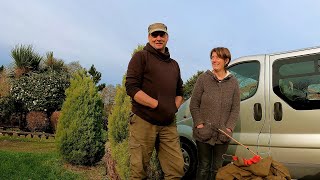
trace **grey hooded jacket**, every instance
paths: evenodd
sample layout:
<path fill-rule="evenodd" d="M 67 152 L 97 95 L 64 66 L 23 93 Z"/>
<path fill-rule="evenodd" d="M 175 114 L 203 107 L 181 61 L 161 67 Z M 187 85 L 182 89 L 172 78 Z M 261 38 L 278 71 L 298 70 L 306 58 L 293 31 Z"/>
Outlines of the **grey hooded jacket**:
<path fill-rule="evenodd" d="M 228 137 L 221 133 L 216 130 L 219 128 L 226 131 L 226 128 L 230 128 L 233 132 L 237 121 L 239 117 L 240 105 L 240 92 L 238 82 L 236 78 L 231 74 L 230 74 L 221 81 L 218 80 L 212 72 L 208 70 L 204 73 L 200 75 L 194 87 L 191 99 L 190 105 L 190 109 L 193 119 L 194 124 L 193 131 L 193 136 L 197 141 L 208 143 L 212 145 L 226 143 L 230 141 Z M 204 124 L 204 128 L 199 129 L 195 127 L 200 124 Z"/>

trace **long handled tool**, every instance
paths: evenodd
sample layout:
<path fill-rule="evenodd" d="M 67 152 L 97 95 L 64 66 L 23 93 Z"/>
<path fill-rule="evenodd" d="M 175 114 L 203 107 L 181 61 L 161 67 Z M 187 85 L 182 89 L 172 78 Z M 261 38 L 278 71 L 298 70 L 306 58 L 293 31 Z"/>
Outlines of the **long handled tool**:
<path fill-rule="evenodd" d="M 250 148 L 246 146 L 239 142 L 228 134 L 222 130 L 220 129 L 218 129 L 218 130 L 228 137 L 234 141 L 238 144 L 242 146 L 248 150 L 253 154 L 256 156 L 260 156 L 254 152 L 250 149 L 248 149 Z"/>

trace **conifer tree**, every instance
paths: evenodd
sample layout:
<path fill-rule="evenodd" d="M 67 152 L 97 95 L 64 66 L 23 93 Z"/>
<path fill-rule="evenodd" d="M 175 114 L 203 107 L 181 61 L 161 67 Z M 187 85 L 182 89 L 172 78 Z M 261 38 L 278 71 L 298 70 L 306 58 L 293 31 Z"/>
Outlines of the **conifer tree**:
<path fill-rule="evenodd" d="M 103 133 L 102 106 L 102 102 L 94 82 L 87 74 L 84 70 L 80 70 L 72 77 L 70 86 L 66 91 L 66 99 L 62 106 L 61 115 L 59 118 L 57 130 L 57 144 L 59 152 L 64 160 L 72 164 L 83 165 L 93 165 L 99 161 L 100 161 L 104 154 L 105 140 Z"/>
<path fill-rule="evenodd" d="M 129 164 L 128 141 L 128 122 L 129 114 L 131 110 L 131 106 L 130 97 L 126 94 L 125 83 L 125 76 L 123 76 L 123 81 L 121 86 L 118 85 L 116 88 L 116 94 L 113 107 L 112 112 L 109 116 L 108 123 L 108 134 L 109 140 L 111 147 L 111 155 L 113 159 L 117 162 L 116 169 L 121 179 L 129 179 Z"/>
<path fill-rule="evenodd" d="M 125 83 L 125 79 L 126 75 L 124 74 L 121 87 L 119 84 L 116 88 L 116 94 L 113 107 L 109 116 L 108 121 L 108 135 L 110 143 L 111 153 L 112 158 L 117 162 L 116 169 L 121 179 L 129 179 L 129 171 L 130 173 L 129 164 L 128 141 L 128 123 L 129 115 L 131 110 L 131 106 L 130 97 L 126 94 Z M 136 52 L 142 50 L 144 46 L 138 44 L 138 47 L 133 51 L 132 56 Z"/>
<path fill-rule="evenodd" d="M 205 72 L 203 71 L 197 71 L 196 75 L 195 73 L 191 78 L 189 78 L 183 86 L 184 93 L 183 98 L 184 96 L 184 100 L 186 100 L 190 98 L 192 94 L 194 86 L 199 76 L 203 73 Z"/>
<path fill-rule="evenodd" d="M 101 79 L 101 73 L 98 71 L 96 69 L 93 64 L 88 71 L 89 75 L 91 75 L 91 79 L 92 78 L 94 83 L 97 84 L 98 91 L 102 91 L 104 87 L 105 89 L 106 85 L 107 84 L 103 83 L 98 85 L 98 84 Z"/>

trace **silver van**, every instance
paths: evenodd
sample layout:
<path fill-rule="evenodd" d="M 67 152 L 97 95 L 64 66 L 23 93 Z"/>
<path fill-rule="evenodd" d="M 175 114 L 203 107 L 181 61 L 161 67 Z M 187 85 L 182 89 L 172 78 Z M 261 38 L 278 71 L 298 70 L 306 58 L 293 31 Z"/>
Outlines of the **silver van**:
<path fill-rule="evenodd" d="M 231 62 L 229 66 L 229 70 L 238 80 L 241 92 L 241 99 L 240 118 L 234 131 L 233 137 L 246 146 L 263 157 L 270 156 L 275 160 L 284 164 L 290 171 L 292 178 L 298 179 L 303 177 L 320 178 L 320 47 L 311 48 L 287 52 L 241 57 Z M 195 173 L 197 162 L 196 146 L 192 134 L 192 118 L 189 108 L 190 98 L 180 108 L 176 115 L 178 130 L 180 135 L 181 145 L 185 161 L 185 166 L 186 176 L 190 176 Z M 248 150 L 232 141 L 226 154 L 249 158 L 254 157 Z"/>

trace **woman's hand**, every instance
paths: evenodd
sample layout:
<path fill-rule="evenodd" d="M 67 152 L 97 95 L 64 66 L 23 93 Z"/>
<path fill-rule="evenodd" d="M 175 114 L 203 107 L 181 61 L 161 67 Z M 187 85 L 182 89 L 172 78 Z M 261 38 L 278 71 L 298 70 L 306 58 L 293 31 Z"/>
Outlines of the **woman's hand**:
<path fill-rule="evenodd" d="M 202 124 L 198 124 L 200 125 L 196 126 L 196 128 L 200 129 L 204 127 L 204 125 Z"/>

